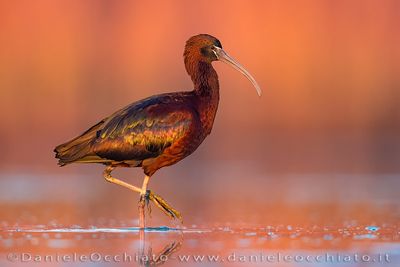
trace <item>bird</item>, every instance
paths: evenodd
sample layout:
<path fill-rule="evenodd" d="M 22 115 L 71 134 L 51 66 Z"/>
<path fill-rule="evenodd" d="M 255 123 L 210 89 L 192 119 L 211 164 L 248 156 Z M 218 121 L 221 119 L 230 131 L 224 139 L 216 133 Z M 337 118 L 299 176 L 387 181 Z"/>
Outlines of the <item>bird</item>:
<path fill-rule="evenodd" d="M 97 163 L 105 165 L 103 175 L 106 181 L 127 188 L 139 194 L 139 228 L 145 228 L 145 206 L 149 207 L 150 201 L 172 219 L 178 219 L 182 222 L 182 215 L 161 197 L 147 188 L 150 178 L 161 168 L 175 164 L 194 152 L 211 132 L 217 112 L 220 97 L 218 76 L 211 62 L 220 61 L 226 63 L 244 75 L 254 86 L 259 96 L 262 96 L 260 87 L 250 73 L 224 50 L 220 41 L 216 38 L 208 34 L 199 34 L 189 38 L 186 43 L 183 55 L 185 68 L 193 83 L 193 89 L 189 91 L 180 91 L 155 95 L 132 103 L 120 109 L 111 115 L 104 118 L 77 137 L 63 144 L 56 146 L 54 150 L 59 166 L 63 166 L 73 163 Z M 135 186 L 112 176 L 112 171 L 119 167 L 139 167 L 143 169 L 144 177 L 141 187 Z"/>

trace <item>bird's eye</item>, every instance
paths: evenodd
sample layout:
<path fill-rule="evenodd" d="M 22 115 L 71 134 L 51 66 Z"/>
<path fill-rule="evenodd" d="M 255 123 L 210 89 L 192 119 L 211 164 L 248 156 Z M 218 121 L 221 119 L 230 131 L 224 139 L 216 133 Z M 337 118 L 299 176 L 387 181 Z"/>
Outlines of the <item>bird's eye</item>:
<path fill-rule="evenodd" d="M 215 58 L 219 59 L 218 58 L 217 53 L 217 48 L 216 50 L 215 46 L 205 46 L 200 49 L 201 53 L 204 57 L 211 58 L 212 58 L 215 56 Z"/>

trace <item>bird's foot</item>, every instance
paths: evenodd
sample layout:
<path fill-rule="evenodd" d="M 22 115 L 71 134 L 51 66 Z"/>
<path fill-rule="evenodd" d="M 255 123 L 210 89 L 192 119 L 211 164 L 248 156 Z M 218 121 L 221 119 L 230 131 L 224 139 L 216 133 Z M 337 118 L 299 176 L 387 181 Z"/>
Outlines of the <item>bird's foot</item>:
<path fill-rule="evenodd" d="M 147 190 L 145 195 L 141 195 L 141 202 L 143 197 L 145 202 L 148 209 L 149 214 L 151 214 L 151 208 L 149 204 L 149 201 L 151 201 L 159 208 L 168 216 L 172 219 L 179 219 L 182 224 L 183 220 L 180 212 L 175 209 L 166 202 L 161 196 L 154 194 L 151 190 Z"/>
<path fill-rule="evenodd" d="M 149 205 L 150 197 L 150 190 L 146 190 L 146 193 L 145 194 L 141 194 L 140 197 L 139 202 L 139 206 L 146 207 L 147 207 L 148 213 L 151 217 L 151 206 Z"/>

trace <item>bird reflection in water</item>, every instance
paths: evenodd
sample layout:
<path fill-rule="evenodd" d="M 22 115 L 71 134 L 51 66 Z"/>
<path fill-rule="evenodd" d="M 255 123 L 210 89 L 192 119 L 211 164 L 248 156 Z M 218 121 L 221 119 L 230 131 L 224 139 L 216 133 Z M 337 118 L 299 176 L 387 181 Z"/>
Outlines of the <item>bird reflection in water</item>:
<path fill-rule="evenodd" d="M 161 250 L 157 251 L 153 251 L 152 244 L 149 243 L 146 249 L 147 244 L 146 239 L 146 228 L 141 228 L 139 232 L 140 242 L 140 249 L 139 247 L 140 253 L 140 266 L 156 266 L 161 265 L 167 262 L 171 257 L 175 253 L 181 249 L 183 242 L 183 232 L 179 231 L 179 236 L 178 240 L 174 240 L 167 243 Z"/>

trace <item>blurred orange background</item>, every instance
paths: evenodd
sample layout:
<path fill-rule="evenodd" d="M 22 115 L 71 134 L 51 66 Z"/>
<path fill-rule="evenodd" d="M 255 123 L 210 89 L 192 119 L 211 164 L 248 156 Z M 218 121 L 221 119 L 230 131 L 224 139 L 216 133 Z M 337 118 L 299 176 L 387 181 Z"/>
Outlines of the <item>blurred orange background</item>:
<path fill-rule="evenodd" d="M 66 222 L 74 223 L 73 212 L 79 217 L 105 205 L 108 210 L 95 216 L 111 217 L 106 212 L 115 212 L 115 218 L 131 218 L 136 216 L 135 203 L 137 196 L 104 182 L 101 176 L 102 166 L 74 165 L 59 169 L 52 151 L 55 146 L 70 139 L 125 105 L 153 94 L 182 90 L 191 90 L 192 84 L 184 69 L 182 53 L 185 42 L 190 36 L 200 33 L 208 33 L 219 38 L 225 50 L 240 62 L 252 73 L 263 89 L 264 95 L 259 99 L 249 82 L 234 70 L 219 62 L 214 63 L 220 78 L 221 100 L 213 132 L 193 155 L 177 165 L 161 170 L 150 184 L 179 207 L 198 213 L 203 220 L 243 219 L 243 210 L 249 216 L 289 217 L 307 221 L 315 209 L 328 221 L 336 216 L 335 209 L 321 209 L 317 206 L 307 206 L 300 214 L 296 206 L 285 206 L 286 201 L 297 203 L 297 197 L 309 203 L 332 203 L 346 206 L 341 201 L 352 199 L 361 205 L 345 210 L 344 217 L 374 218 L 370 203 L 399 203 L 397 174 L 400 170 L 400 1 L 195 1 L 144 1 L 50 1 L 1 1 L 0 6 L 0 162 L 1 204 L 16 198 L 24 205 L 36 199 L 40 204 L 52 198 L 55 207 L 49 218 L 60 212 L 71 217 Z M 237 200 L 237 217 L 218 212 L 229 206 L 224 200 Z M 143 175 L 140 170 L 122 170 L 120 177 L 136 177 L 132 183 L 139 184 Z M 256 214 L 248 208 L 250 203 L 271 209 L 270 213 Z M 316 176 L 295 176 L 304 173 L 330 174 L 323 178 Z M 203 217 L 205 200 L 218 206 L 207 206 L 208 217 Z M 14 209 L 7 216 L 10 221 L 19 216 Z M 80 196 L 86 198 L 86 209 L 78 200 Z M 357 175 L 351 178 L 334 175 L 343 173 Z M 112 195 L 118 203 L 107 203 Z M 369 174 L 389 174 L 386 178 Z M 66 199 L 77 202 L 70 206 Z M 250 202 L 241 202 L 246 195 Z M 387 210 L 381 209 L 375 212 L 391 212 Z"/>
<path fill-rule="evenodd" d="M 263 97 L 258 99 L 250 83 L 239 74 L 221 63 L 213 63 L 219 74 L 221 86 L 221 103 L 212 135 L 193 156 L 199 160 L 249 160 L 264 165 L 271 171 L 400 171 L 400 74 L 400 3 L 395 1 L 201 1 L 195 5 L 189 1 L 9 1 L 0 3 L 0 95 L 1 101 L 0 168 L 13 170 L 22 168 L 58 171 L 52 153 L 53 146 L 73 137 L 122 106 L 150 95 L 171 91 L 192 89 L 191 82 L 184 69 L 182 55 L 184 43 L 190 36 L 200 33 L 209 33 L 220 39 L 225 49 L 248 69 L 257 79 L 264 91 Z"/>

